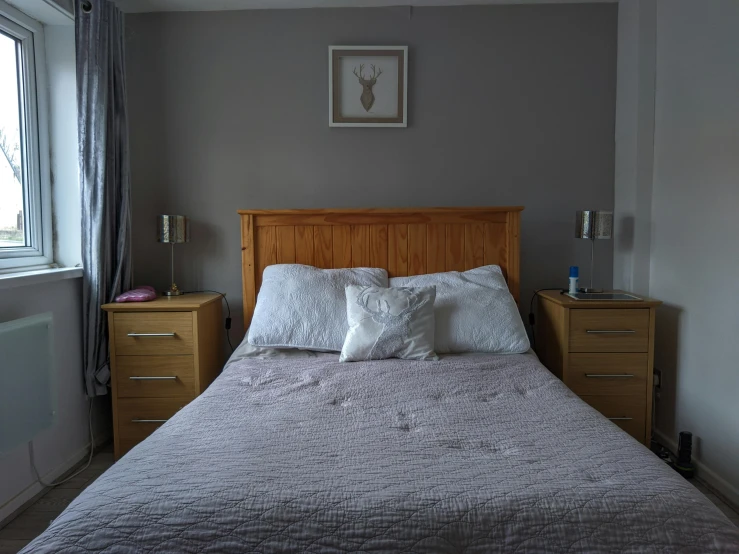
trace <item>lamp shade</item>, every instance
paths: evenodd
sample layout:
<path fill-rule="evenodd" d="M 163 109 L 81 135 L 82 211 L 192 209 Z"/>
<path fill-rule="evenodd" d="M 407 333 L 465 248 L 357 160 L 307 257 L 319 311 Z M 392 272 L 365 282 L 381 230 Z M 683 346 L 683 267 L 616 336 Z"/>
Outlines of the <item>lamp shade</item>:
<path fill-rule="evenodd" d="M 190 241 L 189 221 L 187 217 L 182 215 L 159 215 L 157 218 L 157 241 L 163 243 L 183 243 Z"/>
<path fill-rule="evenodd" d="M 612 239 L 613 215 L 613 211 L 593 210 L 576 211 L 576 220 L 575 237 L 583 239 Z"/>

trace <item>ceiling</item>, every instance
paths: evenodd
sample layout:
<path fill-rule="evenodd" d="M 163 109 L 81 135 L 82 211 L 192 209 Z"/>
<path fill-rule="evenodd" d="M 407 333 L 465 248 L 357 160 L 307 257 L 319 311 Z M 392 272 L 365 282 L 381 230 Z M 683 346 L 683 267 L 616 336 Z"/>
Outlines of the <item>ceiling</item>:
<path fill-rule="evenodd" d="M 546 4 L 569 3 L 613 3 L 619 0 L 115 0 L 119 7 L 124 11 L 130 13 L 177 11 L 211 11 L 234 10 L 263 9 L 284 9 L 352 7 L 423 6 L 483 5 L 504 4 Z"/>

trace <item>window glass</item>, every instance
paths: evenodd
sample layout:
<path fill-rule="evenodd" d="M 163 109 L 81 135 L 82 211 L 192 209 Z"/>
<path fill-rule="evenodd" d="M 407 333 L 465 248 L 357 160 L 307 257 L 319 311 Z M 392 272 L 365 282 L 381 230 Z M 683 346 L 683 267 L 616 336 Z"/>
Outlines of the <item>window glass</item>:
<path fill-rule="evenodd" d="M 28 226 L 26 222 L 24 200 L 25 196 L 22 130 L 22 107 L 21 102 L 23 77 L 21 73 L 21 42 L 0 31 L 0 248 L 22 247 L 28 245 L 26 230 Z"/>

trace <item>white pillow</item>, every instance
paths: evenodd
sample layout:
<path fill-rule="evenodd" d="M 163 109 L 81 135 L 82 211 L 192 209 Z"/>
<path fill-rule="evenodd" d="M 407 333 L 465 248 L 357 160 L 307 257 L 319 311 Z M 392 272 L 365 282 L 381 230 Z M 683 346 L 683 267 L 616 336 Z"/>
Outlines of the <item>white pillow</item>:
<path fill-rule="evenodd" d="M 300 264 L 279 264 L 269 266 L 264 270 L 262 283 L 248 335 L 248 342 L 255 346 L 279 348 L 296 348 L 321 351 L 341 351 L 347 331 L 345 288 L 350 284 L 385 287 L 388 283 L 387 272 L 383 269 L 372 268 L 332 269 L 326 270 Z"/>
<path fill-rule="evenodd" d="M 499 267 L 491 264 L 464 272 L 452 272 L 392 278 L 390 282 L 391 287 L 411 287 L 436 286 L 435 319 L 436 323 L 435 352 L 440 353 L 488 352 L 495 353 L 522 353 L 529 350 L 530 344 L 515 301 L 512 297 Z"/>
<path fill-rule="evenodd" d="M 385 359 L 392 358 L 423 360 L 434 360 L 438 359 L 434 351 L 434 303 L 436 292 L 434 287 L 402 288 L 383 288 L 372 286 L 353 286 L 346 287 L 347 316 L 349 327 L 340 357 L 341 362 Z"/>

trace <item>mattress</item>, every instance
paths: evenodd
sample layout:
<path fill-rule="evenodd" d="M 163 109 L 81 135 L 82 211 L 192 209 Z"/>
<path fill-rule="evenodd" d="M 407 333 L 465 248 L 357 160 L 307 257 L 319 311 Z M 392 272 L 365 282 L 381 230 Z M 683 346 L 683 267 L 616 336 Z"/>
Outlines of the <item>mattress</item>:
<path fill-rule="evenodd" d="M 131 451 L 90 486 L 24 552 L 44 553 L 85 552 L 401 552 L 739 552 L 739 530 L 705 497 L 641 445 L 575 396 L 533 357 L 524 355 L 447 356 L 436 362 L 382 361 L 340 364 L 335 357 L 234 360 L 208 390 Z"/>

